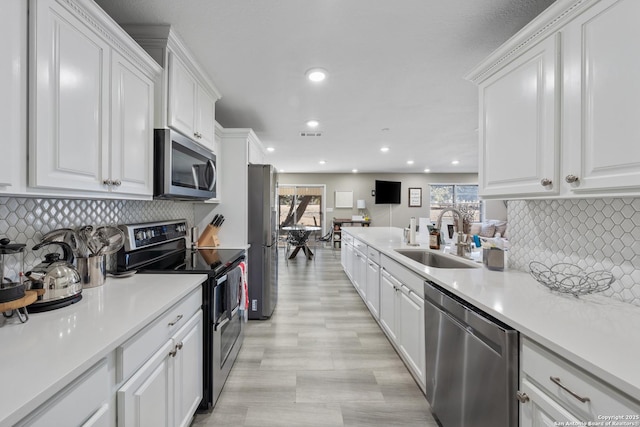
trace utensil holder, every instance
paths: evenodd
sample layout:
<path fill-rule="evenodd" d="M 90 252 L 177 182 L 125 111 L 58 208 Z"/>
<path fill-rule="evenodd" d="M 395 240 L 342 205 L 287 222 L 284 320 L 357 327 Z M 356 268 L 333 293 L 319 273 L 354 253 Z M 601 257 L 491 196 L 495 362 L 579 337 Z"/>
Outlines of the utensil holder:
<path fill-rule="evenodd" d="M 496 248 L 492 248 L 486 249 L 486 247 L 483 251 L 483 263 L 489 270 L 502 271 L 504 270 L 504 251 L 500 249 Z"/>
<path fill-rule="evenodd" d="M 216 247 L 220 245 L 219 241 L 218 236 L 219 227 L 215 227 L 209 224 L 206 227 L 197 242 L 197 247 Z"/>
<path fill-rule="evenodd" d="M 96 256 L 82 257 L 77 257 L 77 268 L 81 278 L 83 288 L 88 288 L 100 286 L 104 284 L 106 280 L 106 259 L 104 255 L 94 255 Z"/>

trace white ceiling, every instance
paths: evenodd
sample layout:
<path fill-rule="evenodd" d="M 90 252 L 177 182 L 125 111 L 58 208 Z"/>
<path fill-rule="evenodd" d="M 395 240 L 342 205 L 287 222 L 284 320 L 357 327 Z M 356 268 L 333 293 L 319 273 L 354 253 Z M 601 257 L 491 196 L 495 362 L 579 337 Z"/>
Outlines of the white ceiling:
<path fill-rule="evenodd" d="M 469 70 L 547 7 L 552 0 L 176 0 L 95 0 L 119 23 L 171 24 L 197 57 L 223 95 L 216 105 L 216 118 L 223 127 L 252 128 L 266 147 L 275 148 L 266 161 L 287 172 L 349 172 L 354 168 L 362 172 L 421 172 L 427 167 L 433 172 L 477 172 L 478 147 L 477 88 L 462 77 Z M 312 67 L 324 67 L 330 74 L 323 84 L 314 84 L 305 79 L 305 72 Z M 321 137 L 300 137 L 300 131 L 309 131 L 305 124 L 310 119 L 319 120 Z M 385 155 L 379 151 L 384 145 L 391 149 Z M 452 159 L 461 162 L 454 167 Z"/>

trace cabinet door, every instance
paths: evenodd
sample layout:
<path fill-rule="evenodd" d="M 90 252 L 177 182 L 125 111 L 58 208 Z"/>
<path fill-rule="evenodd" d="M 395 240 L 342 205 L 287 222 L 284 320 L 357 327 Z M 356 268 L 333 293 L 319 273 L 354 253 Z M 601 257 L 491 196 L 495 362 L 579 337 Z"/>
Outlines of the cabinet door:
<path fill-rule="evenodd" d="M 345 243 L 343 250 L 345 251 L 345 263 L 346 261 L 345 271 L 350 280 L 353 280 L 353 271 L 354 249 L 352 245 L 350 244 Z"/>
<path fill-rule="evenodd" d="M 640 2 L 633 0 L 605 0 L 596 4 L 568 25 L 564 32 L 565 60 L 565 99 L 564 104 L 566 159 L 563 175 L 575 175 L 579 180 L 571 185 L 565 184 L 575 193 L 613 189 L 619 190 L 630 189 L 640 192 L 640 129 L 637 124 L 640 113 L 640 58 L 637 54 L 637 42 L 640 38 L 640 28 L 637 24 L 637 18 L 640 14 Z"/>
<path fill-rule="evenodd" d="M 203 316 L 200 309 L 175 337 L 174 342 L 178 349 L 174 360 L 175 390 L 175 426 L 188 427 L 203 395 Z"/>
<path fill-rule="evenodd" d="M 174 53 L 169 52 L 169 82 L 168 125 L 184 134 L 186 136 L 193 139 L 196 135 L 195 125 L 196 121 L 196 101 L 198 86 L 195 79 L 182 62 Z"/>
<path fill-rule="evenodd" d="M 382 270 L 380 281 L 380 321 L 381 325 L 387 334 L 394 342 L 397 340 L 396 331 L 396 294 L 398 285 L 396 280 L 383 269 Z"/>
<path fill-rule="evenodd" d="M 353 275 L 352 279 L 354 286 L 362 298 L 365 298 L 366 286 L 366 257 L 359 251 L 354 249 L 353 252 L 354 256 L 353 269 Z"/>
<path fill-rule="evenodd" d="M 109 178 L 119 184 L 112 186 L 113 191 L 132 194 L 153 195 L 152 167 L 153 151 L 153 100 L 154 86 L 153 81 L 143 74 L 129 61 L 121 55 L 114 52 L 112 58 L 112 125 L 111 148 L 111 172 Z"/>
<path fill-rule="evenodd" d="M 426 383 L 425 369 L 426 365 L 425 358 L 425 331 L 424 300 L 403 285 L 401 292 L 398 292 L 399 298 L 399 312 L 398 314 L 399 320 L 400 350 L 405 357 L 410 367 L 418 377 L 423 388 Z"/>
<path fill-rule="evenodd" d="M 479 191 L 482 196 L 539 195 L 557 194 L 560 187 L 558 182 L 559 154 L 557 100 L 555 90 L 558 68 L 556 38 L 550 37 L 529 50 L 480 85 L 480 134 Z M 541 185 L 543 179 L 551 180 L 551 185 Z"/>
<path fill-rule="evenodd" d="M 565 409 L 544 393 L 525 379 L 522 379 L 520 390 L 528 396 L 529 400 L 525 403 L 520 403 L 520 427 L 556 427 L 559 425 L 585 425 L 572 415 Z M 572 424 L 567 423 L 572 422 Z"/>
<path fill-rule="evenodd" d="M 0 129 L 4 129 L 4 134 L 0 141 L 0 150 L 3 154 L 3 166 L 0 170 L 0 190 L 9 187 L 14 190 L 22 173 L 26 174 L 26 153 L 27 91 L 26 87 L 27 81 L 27 3 L 23 0 L 3 0 L 2 7 L 3 23 L 0 27 L 0 40 L 3 40 L 3 59 L 0 63 L 0 91 L 3 95 L 0 99 Z"/>
<path fill-rule="evenodd" d="M 195 128 L 197 136 L 195 140 L 214 152 L 215 146 L 215 101 L 202 87 L 198 86 L 196 116 L 196 124 Z"/>
<path fill-rule="evenodd" d="M 174 377 L 172 361 L 175 348 L 173 340 L 168 340 L 140 369 L 117 391 L 118 425 L 126 427 L 144 427 L 148 426 L 161 427 L 173 426 L 174 416 L 173 389 L 173 381 Z"/>
<path fill-rule="evenodd" d="M 379 265 L 372 261 L 368 261 L 366 277 L 366 297 L 367 305 L 374 318 L 379 319 L 380 303 L 380 270 Z"/>
<path fill-rule="evenodd" d="M 102 182 L 108 175 L 108 162 L 102 160 L 108 157 L 109 121 L 109 46 L 82 22 L 53 0 L 32 1 L 31 26 L 32 73 L 31 112 L 29 159 L 29 182 L 31 186 L 69 189 L 107 191 Z"/>

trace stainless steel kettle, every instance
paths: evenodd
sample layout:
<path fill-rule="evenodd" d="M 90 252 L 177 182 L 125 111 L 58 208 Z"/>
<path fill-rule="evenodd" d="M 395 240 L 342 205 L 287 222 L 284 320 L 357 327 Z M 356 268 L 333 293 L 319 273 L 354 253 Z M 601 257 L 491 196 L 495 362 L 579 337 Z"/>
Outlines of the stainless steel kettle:
<path fill-rule="evenodd" d="M 79 272 L 73 265 L 73 254 L 70 246 L 64 242 L 43 242 L 34 246 L 31 250 L 38 250 L 46 246 L 55 245 L 61 247 L 64 253 L 61 260 L 60 254 L 56 252 L 46 254 L 43 261 L 25 274 L 30 279 L 29 288 L 35 290 L 39 288 L 45 290 L 44 294 L 39 296 L 37 301 L 33 303 L 34 305 L 48 303 L 55 301 L 74 298 L 82 292 L 82 284 Z"/>

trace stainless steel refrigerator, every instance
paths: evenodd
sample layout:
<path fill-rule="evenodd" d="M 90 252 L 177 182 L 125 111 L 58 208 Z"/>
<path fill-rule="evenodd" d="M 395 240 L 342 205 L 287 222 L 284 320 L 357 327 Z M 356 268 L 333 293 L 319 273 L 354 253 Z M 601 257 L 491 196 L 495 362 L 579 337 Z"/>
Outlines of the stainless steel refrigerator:
<path fill-rule="evenodd" d="M 278 229 L 277 206 L 277 173 L 272 165 L 253 164 L 248 166 L 248 241 L 250 245 L 248 256 L 249 319 L 266 319 L 271 316 L 276 306 L 278 293 L 277 287 L 278 277 L 278 256 L 277 237 Z"/>

